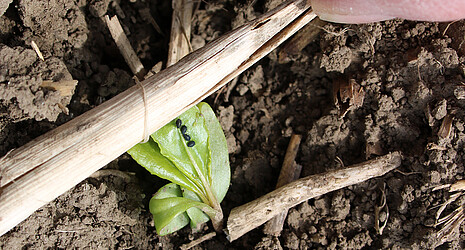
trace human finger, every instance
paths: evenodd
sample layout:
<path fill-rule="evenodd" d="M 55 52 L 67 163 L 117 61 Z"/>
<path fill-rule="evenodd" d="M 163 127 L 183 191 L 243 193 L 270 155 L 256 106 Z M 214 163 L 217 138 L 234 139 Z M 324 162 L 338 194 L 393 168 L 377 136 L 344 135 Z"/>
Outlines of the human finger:
<path fill-rule="evenodd" d="M 364 23 L 387 20 L 394 18 L 399 18 L 422 21 L 451 21 L 465 18 L 465 0 L 459 0 L 388 0 L 311 0 L 312 7 L 316 14 L 322 19 L 328 21 L 344 23 Z"/>

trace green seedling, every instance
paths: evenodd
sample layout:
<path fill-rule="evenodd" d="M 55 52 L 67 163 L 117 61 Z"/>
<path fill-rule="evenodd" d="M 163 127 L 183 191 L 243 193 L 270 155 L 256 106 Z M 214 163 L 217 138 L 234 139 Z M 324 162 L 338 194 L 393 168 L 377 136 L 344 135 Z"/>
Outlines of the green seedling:
<path fill-rule="evenodd" d="M 228 189 L 230 180 L 230 171 L 227 144 L 223 131 L 211 107 L 205 103 L 199 103 L 151 135 L 150 141 L 144 143 L 140 143 L 131 148 L 128 152 L 137 162 L 153 174 L 172 182 L 159 189 L 150 201 L 149 207 L 154 219 L 155 226 L 159 235 L 165 235 L 176 231 L 189 224 L 192 228 L 196 228 L 203 223 L 211 219 L 215 230 L 220 230 L 222 226 L 223 214 L 220 205 Z"/>

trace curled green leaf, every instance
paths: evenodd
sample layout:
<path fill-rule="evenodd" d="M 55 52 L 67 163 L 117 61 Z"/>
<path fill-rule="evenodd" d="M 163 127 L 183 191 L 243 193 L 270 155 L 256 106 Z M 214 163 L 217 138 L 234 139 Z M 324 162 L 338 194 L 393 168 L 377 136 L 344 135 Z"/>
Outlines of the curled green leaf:
<path fill-rule="evenodd" d="M 212 208 L 204 203 L 191 200 L 191 199 L 180 197 L 174 197 L 170 198 L 156 199 L 152 198 L 150 202 L 149 207 L 154 219 L 155 226 L 159 235 L 165 235 L 171 233 L 170 228 L 167 227 L 174 218 L 183 213 L 187 210 L 194 207 L 200 209 L 206 213 L 212 218 L 215 218 L 217 212 Z"/>
<path fill-rule="evenodd" d="M 190 220 L 190 225 L 192 229 L 199 229 L 199 226 L 208 221 L 209 217 L 203 212 L 199 209 L 194 207 L 195 208 L 191 208 L 186 211 L 188 216 Z M 185 189 L 181 187 L 181 189 L 183 196 L 184 197 L 192 200 L 201 202 L 201 199 L 193 192 L 189 190 Z"/>
<path fill-rule="evenodd" d="M 157 231 L 159 235 L 164 235 L 169 234 L 178 230 L 189 224 L 190 219 L 185 211 L 171 218 L 166 218 L 169 222 L 165 225 L 163 227 L 157 226 L 156 227 Z M 158 190 L 152 198 L 150 202 L 151 206 L 157 207 L 157 200 L 168 198 L 178 197 L 182 197 L 182 193 L 180 187 L 173 183 L 169 183 Z M 157 220 L 156 226 L 158 224 L 159 220 Z"/>

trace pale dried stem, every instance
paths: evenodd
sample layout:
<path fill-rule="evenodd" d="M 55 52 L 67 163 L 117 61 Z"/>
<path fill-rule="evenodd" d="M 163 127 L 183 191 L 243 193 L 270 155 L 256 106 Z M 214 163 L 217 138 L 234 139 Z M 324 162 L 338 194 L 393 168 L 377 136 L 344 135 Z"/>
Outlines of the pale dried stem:
<path fill-rule="evenodd" d="M 153 17 L 150 12 L 150 9 L 148 8 L 144 8 L 139 10 L 139 13 L 144 20 L 150 22 L 156 31 L 160 34 L 164 36 L 164 35 L 161 29 L 158 24 Z"/>
<path fill-rule="evenodd" d="M 451 236 L 452 235 L 454 231 L 458 231 L 458 229 L 462 223 L 465 219 L 465 215 L 464 208 L 463 206 L 460 206 L 457 208 L 447 216 L 443 218 L 442 222 L 438 223 L 440 224 L 444 223 L 444 225 L 442 229 L 438 231 L 437 235 L 441 243 L 443 243 L 449 240 L 449 236 Z"/>
<path fill-rule="evenodd" d="M 39 208 L 74 186 L 139 142 L 144 128 L 145 107 L 139 86 L 134 86 L 88 112 L 16 149 L 0 160 L 0 172 L 2 176 L 0 183 L 0 235 L 4 234 Z M 146 91 L 148 112 L 148 132 L 152 133 L 212 93 L 260 59 L 316 16 L 309 10 L 310 2 L 306 0 L 293 0 L 285 3 L 279 7 L 219 38 L 187 56 L 176 64 L 141 82 Z"/>
<path fill-rule="evenodd" d="M 440 207 L 436 213 L 436 221 L 434 225 L 436 227 L 443 224 L 442 228 L 438 231 L 437 236 L 441 244 L 449 240 L 449 238 L 454 232 L 458 231 L 458 229 L 465 219 L 464 204 L 459 204 L 457 208 L 447 215 L 441 218 L 440 218 L 442 214 L 448 205 L 452 204 L 464 195 L 465 185 L 465 180 L 460 180 L 452 184 L 447 184 L 436 187 L 432 190 L 434 191 L 445 188 L 449 188 L 449 192 L 457 192 L 450 195 L 450 196 L 444 203 L 432 208 Z"/>
<path fill-rule="evenodd" d="M 302 166 L 298 165 L 294 162 L 297 154 L 302 136 L 301 135 L 293 134 L 291 137 L 285 156 L 276 187 L 279 188 L 299 178 Z M 287 215 L 289 209 L 285 209 L 285 210 L 278 214 L 265 224 L 263 231 L 266 234 L 270 235 L 279 236 L 283 228 L 283 225 Z"/>
<path fill-rule="evenodd" d="M 173 10 L 170 38 L 168 56 L 167 65 L 168 67 L 172 65 L 191 52 L 192 52 L 192 48 L 190 43 L 191 31 L 191 24 L 193 9 L 193 2 L 189 0 L 173 0 L 172 4 Z"/>
<path fill-rule="evenodd" d="M 37 44 L 32 40 L 31 43 L 31 45 L 33 49 L 41 60 L 44 61 L 44 58 Z"/>
<path fill-rule="evenodd" d="M 131 174 L 132 175 L 134 174 L 129 173 L 114 169 L 103 169 L 95 172 L 91 175 L 88 177 L 96 178 L 96 179 L 112 175 L 118 177 L 122 179 L 126 182 L 130 182 L 131 178 Z"/>
<path fill-rule="evenodd" d="M 41 87 L 55 91 L 58 91 L 59 95 L 63 97 L 72 96 L 74 93 L 76 86 L 79 82 L 76 80 L 68 80 L 52 81 L 44 80 L 40 85 Z"/>
<path fill-rule="evenodd" d="M 394 152 L 384 156 L 343 169 L 306 177 L 286 185 L 253 201 L 239 207 L 232 209 L 227 222 L 227 232 L 229 241 L 233 241 L 240 237 L 251 230 L 261 225 L 284 210 L 289 209 L 309 199 L 352 185 L 380 176 L 398 167 L 401 163 L 402 155 L 398 152 Z"/>
<path fill-rule="evenodd" d="M 436 222 L 435 226 L 436 226 L 442 223 L 444 219 L 445 218 L 439 219 L 442 213 L 446 208 L 448 205 L 452 203 L 459 198 L 462 194 L 463 193 L 455 193 L 451 195 L 447 201 L 442 204 L 436 213 Z"/>
<path fill-rule="evenodd" d="M 205 241 L 209 240 L 216 236 L 216 232 L 211 232 L 189 243 L 185 244 L 184 244 L 179 248 L 182 250 L 187 250 L 192 248 L 200 244 Z"/>
<path fill-rule="evenodd" d="M 105 20 L 108 27 L 110 31 L 111 35 L 117 46 L 120 52 L 134 75 L 136 75 L 139 79 L 143 79 L 143 76 L 147 73 L 143 66 L 136 53 L 130 43 L 122 28 L 117 16 L 111 18 L 107 15 L 105 15 Z"/>
<path fill-rule="evenodd" d="M 303 49 L 317 38 L 322 29 L 321 27 L 327 23 L 317 18 L 311 22 L 304 27 L 298 32 L 282 46 L 278 54 L 278 63 L 286 63 L 290 61 L 298 55 L 300 54 Z"/>

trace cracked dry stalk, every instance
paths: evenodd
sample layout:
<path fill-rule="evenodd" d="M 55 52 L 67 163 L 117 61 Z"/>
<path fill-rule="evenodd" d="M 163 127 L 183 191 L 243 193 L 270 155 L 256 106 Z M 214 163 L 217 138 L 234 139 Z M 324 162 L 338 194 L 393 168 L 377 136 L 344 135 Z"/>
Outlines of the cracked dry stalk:
<path fill-rule="evenodd" d="M 400 166 L 402 157 L 400 152 L 395 152 L 361 163 L 360 163 L 344 169 L 331 171 L 325 173 L 309 176 L 298 180 L 273 191 L 253 201 L 238 207 L 232 209 L 227 222 L 227 234 L 230 241 L 235 240 L 251 230 L 261 225 L 282 211 L 295 206 L 307 200 L 327 193 L 342 188 L 368 180 L 368 179 L 380 176 Z"/>

